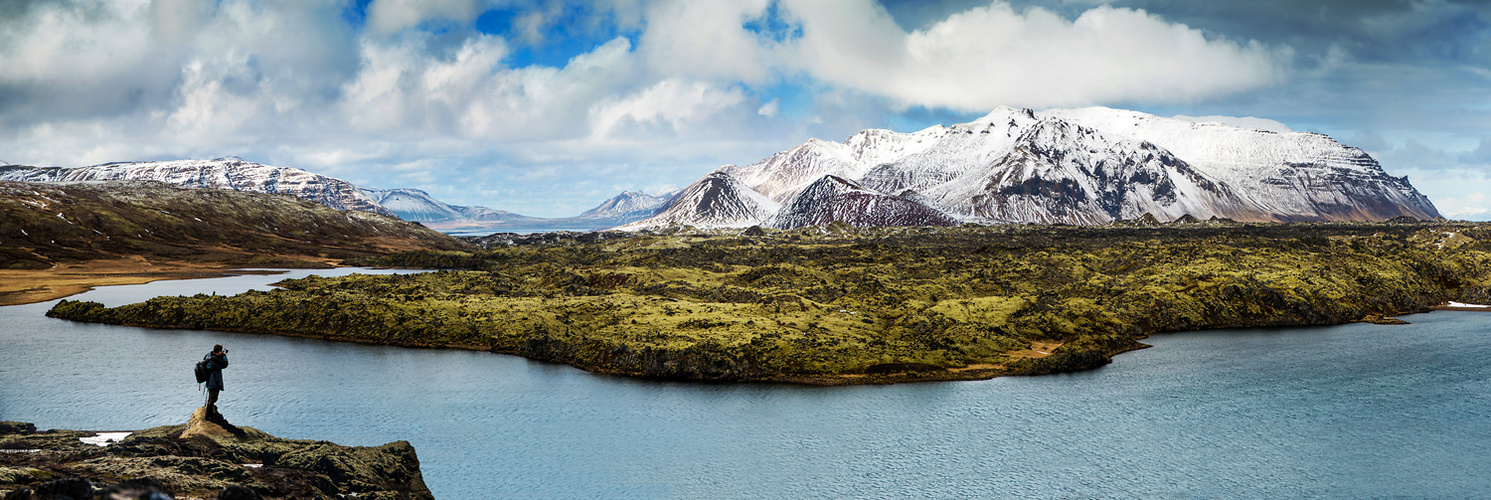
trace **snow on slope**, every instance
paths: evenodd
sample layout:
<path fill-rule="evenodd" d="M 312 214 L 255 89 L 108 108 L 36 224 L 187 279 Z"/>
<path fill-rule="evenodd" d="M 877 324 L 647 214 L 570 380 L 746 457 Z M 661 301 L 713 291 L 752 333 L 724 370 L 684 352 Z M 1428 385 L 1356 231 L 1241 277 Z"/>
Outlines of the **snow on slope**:
<path fill-rule="evenodd" d="M 1149 212 L 1161 220 L 1173 220 L 1188 214 L 1201 219 L 1229 215 L 1240 202 L 1229 189 L 1207 178 L 1170 153 L 1151 144 L 1107 137 L 1089 128 L 1059 119 L 1043 118 L 1025 128 L 1002 157 L 989 163 L 981 153 L 969 159 L 943 157 L 939 160 L 965 164 L 965 174 L 929 188 L 924 195 L 946 209 L 993 221 L 1090 224 L 1136 219 Z"/>
<path fill-rule="evenodd" d="M 671 226 L 691 226 L 702 229 L 725 228 L 740 228 L 756 225 L 778 210 L 781 205 L 747 186 L 722 169 L 708 174 L 672 197 L 667 203 L 667 207 L 652 217 L 617 227 L 617 230 L 632 231 L 663 228 Z"/>
<path fill-rule="evenodd" d="M 864 186 L 886 193 L 900 192 L 909 189 L 923 192 L 964 175 L 971 171 L 997 162 L 1011 151 L 1017 139 L 1037 121 L 1032 111 L 1001 107 L 983 117 L 970 123 L 953 125 L 931 145 L 911 155 L 878 165 L 869 171 L 860 180 Z"/>
<path fill-rule="evenodd" d="M 812 139 L 801 145 L 779 153 L 746 167 L 727 166 L 722 169 L 757 191 L 780 203 L 793 197 L 803 188 L 827 175 L 853 179 L 862 177 L 868 170 L 880 164 L 890 162 L 919 153 L 934 145 L 947 132 L 943 126 L 935 126 L 913 133 L 901 133 L 880 129 L 863 130 L 841 143 Z"/>
<path fill-rule="evenodd" d="M 794 229 L 799 227 L 825 225 L 835 222 L 843 222 L 856 227 L 937 226 L 956 226 L 959 221 L 937 210 L 908 199 L 892 196 L 864 188 L 853 181 L 830 175 L 821 178 L 804 189 L 772 216 L 763 222 L 761 226 L 779 229 Z"/>
<path fill-rule="evenodd" d="M 1132 111 L 1095 107 L 1088 108 L 1047 110 L 1038 114 L 1079 123 L 1109 134 L 1152 143 L 1170 151 L 1207 176 L 1229 185 L 1247 203 L 1249 211 L 1258 213 L 1257 219 L 1232 217 L 1241 220 L 1303 221 L 1322 220 L 1383 220 L 1402 215 L 1431 220 L 1440 215 L 1430 202 L 1403 177 L 1390 177 L 1375 160 L 1358 148 L 1343 145 L 1326 135 L 1304 132 L 1276 132 L 1159 117 Z"/>
<path fill-rule="evenodd" d="M 384 208 L 403 220 L 422 222 L 440 222 L 467 219 L 467 215 L 461 211 L 461 207 L 452 206 L 433 198 L 425 191 L 409 188 L 382 189 L 359 187 L 362 191 Z"/>
<path fill-rule="evenodd" d="M 620 194 L 603 202 L 599 205 L 580 214 L 576 219 L 592 219 L 614 221 L 618 223 L 625 223 L 639 220 L 654 215 L 677 192 L 671 192 L 664 196 L 655 196 L 639 191 L 625 191 Z"/>
<path fill-rule="evenodd" d="M 1095 224 L 1151 214 L 1163 222 L 1186 216 L 1268 222 L 1340 221 L 1376 221 L 1406 215 L 1429 220 L 1439 215 L 1432 203 L 1403 178 L 1389 176 L 1371 156 L 1319 134 L 1292 132 L 1276 122 L 1256 118 L 1203 121 L 1162 118 L 1138 112 L 1101 108 L 1037 111 L 1001 107 L 972 122 L 906 134 L 868 129 L 841 143 L 813 140 L 746 167 L 721 168 L 775 201 L 790 201 L 810 185 L 830 175 L 853 181 L 868 191 L 898 193 L 959 218 L 997 222 Z M 1258 130 L 1215 122 L 1264 125 L 1280 131 Z M 839 210 L 819 204 L 820 210 Z"/>
<path fill-rule="evenodd" d="M 125 162 L 75 168 L 50 167 L 46 168 L 14 166 L 0 167 L 0 180 L 31 182 L 99 181 L 108 180 L 153 180 L 195 188 L 208 188 L 269 193 L 288 194 L 319 203 L 335 209 L 367 211 L 388 215 L 393 215 L 355 186 L 345 181 L 312 173 L 294 168 L 269 166 L 246 161 L 234 156 L 209 160 L 184 160 L 153 162 Z"/>

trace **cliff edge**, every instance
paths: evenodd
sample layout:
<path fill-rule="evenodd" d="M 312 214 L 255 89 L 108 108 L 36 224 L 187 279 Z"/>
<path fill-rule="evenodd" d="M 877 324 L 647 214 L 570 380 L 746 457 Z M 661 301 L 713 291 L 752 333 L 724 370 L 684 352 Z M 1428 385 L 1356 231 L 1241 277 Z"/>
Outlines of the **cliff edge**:
<path fill-rule="evenodd" d="M 62 498 L 214 498 L 251 499 L 336 498 L 421 500 L 434 498 L 422 479 L 418 457 L 409 442 L 399 441 L 375 447 L 354 447 L 319 441 L 283 439 L 249 427 L 235 427 L 209 406 L 197 409 L 189 423 L 136 431 L 116 442 L 97 445 L 83 442 L 101 433 L 65 430 L 36 431 L 32 424 L 0 421 L 0 499 L 15 500 Z"/>

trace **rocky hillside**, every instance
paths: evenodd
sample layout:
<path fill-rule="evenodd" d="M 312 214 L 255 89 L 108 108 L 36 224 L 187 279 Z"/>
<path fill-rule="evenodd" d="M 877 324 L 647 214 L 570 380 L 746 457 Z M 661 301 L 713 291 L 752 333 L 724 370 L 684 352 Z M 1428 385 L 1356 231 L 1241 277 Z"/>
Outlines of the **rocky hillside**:
<path fill-rule="evenodd" d="M 194 189 L 154 181 L 114 181 L 106 182 L 38 183 L 0 182 L 0 268 L 48 268 L 61 261 L 78 261 L 138 255 L 150 258 L 198 261 L 228 265 L 298 267 L 353 257 L 416 249 L 453 250 L 471 248 L 464 242 L 398 218 L 360 211 L 339 211 L 295 196 L 212 189 Z"/>

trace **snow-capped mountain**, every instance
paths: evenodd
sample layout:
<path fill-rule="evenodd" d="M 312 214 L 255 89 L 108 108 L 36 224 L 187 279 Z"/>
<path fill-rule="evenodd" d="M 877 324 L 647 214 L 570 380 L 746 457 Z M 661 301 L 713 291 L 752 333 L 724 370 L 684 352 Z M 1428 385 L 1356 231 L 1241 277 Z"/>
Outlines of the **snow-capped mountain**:
<path fill-rule="evenodd" d="M 826 175 L 802 190 L 778 211 L 760 225 L 780 229 L 792 229 L 805 226 L 825 225 L 838 221 L 857 227 L 929 226 L 956 226 L 959 221 L 938 210 L 914 201 L 866 189 L 853 181 L 832 175 Z"/>
<path fill-rule="evenodd" d="M 1096 107 L 1046 111 L 1045 115 L 1079 123 L 1102 132 L 1152 143 L 1172 152 L 1200 172 L 1232 188 L 1245 204 L 1238 220 L 1293 222 L 1332 220 L 1376 221 L 1406 215 L 1422 219 L 1439 217 L 1437 209 L 1403 177 L 1390 177 L 1375 160 L 1359 148 L 1345 146 L 1326 135 L 1306 132 L 1276 132 L 1165 118 L 1131 111 Z"/>
<path fill-rule="evenodd" d="M 1215 123 L 1200 123 L 1108 108 L 1036 111 L 1001 107 L 973 122 L 906 133 L 866 129 L 841 143 L 813 140 L 746 167 L 726 166 L 717 171 L 730 174 L 762 195 L 793 207 L 792 199 L 829 175 L 851 182 L 869 193 L 902 193 L 898 198 L 946 212 L 951 218 L 994 222 L 1094 224 L 1133 219 L 1150 214 L 1162 223 L 1189 215 L 1199 219 L 1216 217 L 1255 222 L 1378 221 L 1404 215 L 1427 220 L 1439 216 L 1431 202 L 1403 178 L 1389 176 L 1370 155 L 1320 134 L 1258 130 Z M 834 212 L 831 217 L 793 211 L 793 220 L 845 220 L 854 207 L 828 207 L 819 201 L 815 209 Z"/>
<path fill-rule="evenodd" d="M 1228 188 L 1205 177 L 1167 151 L 1150 144 L 1104 136 L 1091 129 L 1058 119 L 1042 118 L 1022 130 L 1006 154 L 994 162 L 962 161 L 967 170 L 946 182 L 927 187 L 924 194 L 939 206 L 954 212 L 988 220 L 1047 223 L 1101 224 L 1117 220 L 1136 219 L 1148 212 L 1166 222 L 1188 214 L 1202 219 L 1240 214 L 1227 210 L 1241 203 Z M 897 163 L 884 169 L 907 168 Z M 982 153 L 972 153 L 973 159 L 981 159 Z M 958 163 L 958 156 L 951 156 L 951 163 Z"/>
<path fill-rule="evenodd" d="M 779 209 L 781 205 L 744 184 L 724 170 L 717 170 L 700 179 L 669 199 L 665 208 L 652 217 L 620 226 L 615 229 L 631 231 L 677 226 L 691 226 L 702 229 L 746 227 L 760 223 Z"/>
<path fill-rule="evenodd" d="M 467 207 L 452 206 L 434 198 L 423 190 L 408 188 L 384 189 L 361 187 L 359 188 L 377 203 L 403 220 L 422 222 L 441 222 L 471 218 L 462 210 Z"/>
<path fill-rule="evenodd" d="M 233 157 L 226 157 L 209 160 L 184 160 L 153 162 L 122 162 L 75 168 L 10 166 L 0 167 L 0 180 L 30 182 L 104 181 L 109 180 L 153 180 L 195 188 L 209 188 L 268 193 L 283 193 L 312 201 L 340 210 L 356 210 L 392 215 L 369 196 L 348 182 L 294 168 L 268 166 Z"/>
<path fill-rule="evenodd" d="M 827 175 L 850 179 L 862 178 L 871 167 L 919 153 L 936 144 L 936 139 L 945 133 L 945 127 L 935 126 L 918 132 L 906 134 L 877 129 L 865 130 L 841 143 L 812 139 L 802 145 L 789 149 L 746 167 L 727 165 L 721 169 L 775 201 L 784 202 L 796 195 L 799 190 Z"/>
<path fill-rule="evenodd" d="M 652 195 L 639 191 L 625 191 L 618 195 L 603 202 L 599 205 L 580 214 L 576 219 L 582 219 L 616 221 L 615 224 L 623 224 L 643 219 L 656 214 L 672 196 L 677 194 L 677 190 L 656 195 Z"/>

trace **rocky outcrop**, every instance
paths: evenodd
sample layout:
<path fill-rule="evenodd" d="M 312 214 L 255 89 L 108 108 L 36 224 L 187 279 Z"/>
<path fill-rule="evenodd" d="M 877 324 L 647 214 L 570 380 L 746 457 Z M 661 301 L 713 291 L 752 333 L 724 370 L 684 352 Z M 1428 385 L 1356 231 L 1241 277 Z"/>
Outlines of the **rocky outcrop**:
<path fill-rule="evenodd" d="M 214 405 L 205 405 L 195 411 L 190 418 L 186 427 L 178 437 L 184 439 L 196 436 L 204 436 L 210 439 L 241 439 L 247 437 L 247 432 L 233 425 L 224 417 L 220 414 Z"/>
<path fill-rule="evenodd" d="M 199 408 L 191 423 L 136 431 L 119 443 L 100 448 L 79 441 L 93 432 L 61 431 L 0 433 L 0 468 L 0 493 L 5 500 L 76 499 L 136 499 L 207 498 L 230 499 L 338 498 L 422 500 L 434 498 L 423 482 L 416 451 L 406 442 L 400 441 L 376 447 L 350 447 L 319 441 L 281 439 L 249 427 L 234 427 L 213 410 Z M 25 429 L 16 425 L 7 425 L 6 430 Z"/>

